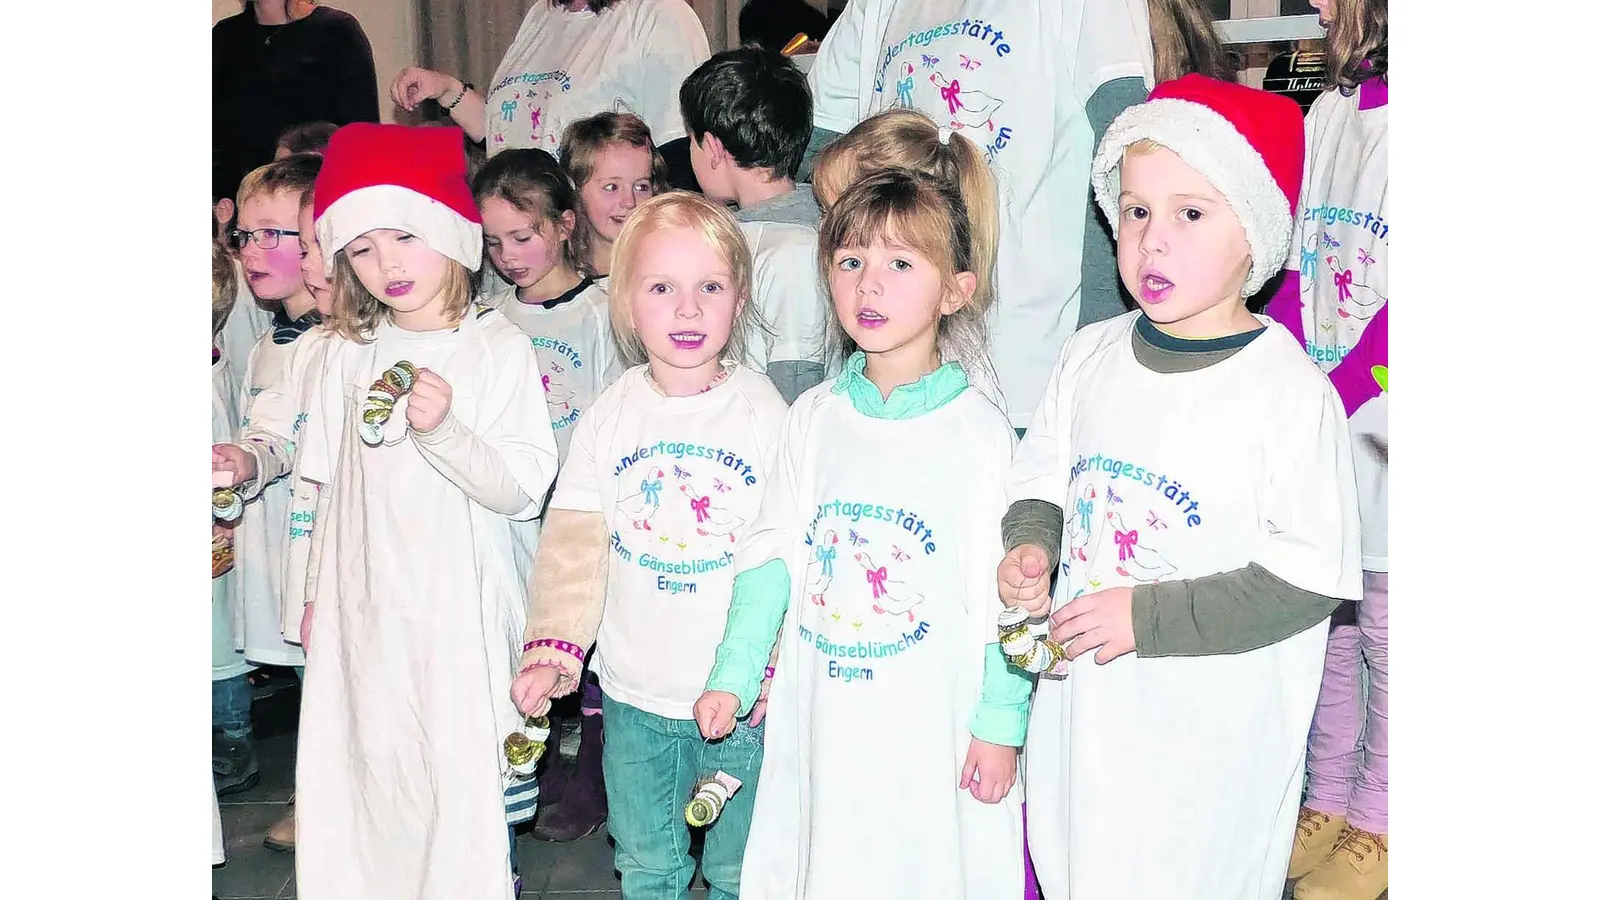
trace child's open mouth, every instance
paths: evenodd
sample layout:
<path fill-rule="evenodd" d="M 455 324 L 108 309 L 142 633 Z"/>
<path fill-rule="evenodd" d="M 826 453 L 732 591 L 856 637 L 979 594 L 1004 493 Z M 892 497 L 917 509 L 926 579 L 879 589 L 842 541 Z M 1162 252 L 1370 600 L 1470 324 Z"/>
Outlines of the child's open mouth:
<path fill-rule="evenodd" d="M 677 349 L 684 350 L 696 350 L 702 346 L 706 338 L 706 334 L 695 332 L 677 332 L 669 334 L 669 338 Z"/>
<path fill-rule="evenodd" d="M 1153 304 L 1157 304 L 1167 299 L 1174 284 L 1158 273 L 1150 272 L 1143 275 L 1139 282 L 1139 290 L 1142 301 Z"/>
<path fill-rule="evenodd" d="M 886 317 L 869 308 L 865 308 L 857 312 L 857 323 L 862 327 L 871 329 L 880 327 L 888 322 Z"/>
<path fill-rule="evenodd" d="M 410 292 L 415 283 L 408 281 L 398 281 L 387 284 L 385 288 L 385 292 L 388 297 L 395 298 L 401 297 Z"/>

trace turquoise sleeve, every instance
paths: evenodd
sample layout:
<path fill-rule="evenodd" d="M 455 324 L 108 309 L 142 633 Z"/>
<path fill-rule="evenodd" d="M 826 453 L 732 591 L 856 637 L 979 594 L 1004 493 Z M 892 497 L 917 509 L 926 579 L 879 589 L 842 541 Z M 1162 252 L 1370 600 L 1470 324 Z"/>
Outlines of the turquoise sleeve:
<path fill-rule="evenodd" d="M 786 613 L 790 595 L 790 577 L 784 560 L 773 559 L 756 568 L 739 573 L 734 581 L 731 601 L 723 638 L 717 649 L 713 667 L 706 684 L 706 691 L 724 691 L 735 695 L 739 701 L 739 717 L 748 714 L 757 699 L 774 643 Z"/>
<path fill-rule="evenodd" d="M 985 646 L 983 679 L 979 703 L 971 718 L 969 729 L 974 737 L 999 746 L 1021 747 L 1025 742 L 1035 676 L 1008 663 L 998 643 L 992 643 Z"/>

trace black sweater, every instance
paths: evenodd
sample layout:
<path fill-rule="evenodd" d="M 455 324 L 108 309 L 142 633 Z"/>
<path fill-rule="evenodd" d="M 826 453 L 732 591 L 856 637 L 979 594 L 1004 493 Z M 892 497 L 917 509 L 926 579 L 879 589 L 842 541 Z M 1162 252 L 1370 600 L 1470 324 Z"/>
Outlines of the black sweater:
<path fill-rule="evenodd" d="M 272 160 L 277 138 L 287 127 L 326 120 L 336 125 L 379 120 L 378 87 L 370 44 L 356 19 L 345 11 L 319 6 L 304 18 L 283 25 L 263 26 L 255 20 L 252 4 L 247 4 L 243 13 L 218 21 L 213 28 L 213 200 L 234 195 L 244 174 Z"/>

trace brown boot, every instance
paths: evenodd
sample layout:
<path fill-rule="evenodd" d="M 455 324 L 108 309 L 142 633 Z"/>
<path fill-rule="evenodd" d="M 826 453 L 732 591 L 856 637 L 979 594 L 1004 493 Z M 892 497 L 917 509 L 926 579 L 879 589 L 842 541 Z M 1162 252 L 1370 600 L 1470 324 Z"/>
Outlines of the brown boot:
<path fill-rule="evenodd" d="M 532 835 L 539 840 L 555 842 L 573 842 L 595 833 L 606 821 L 607 807 L 602 767 L 602 757 L 604 734 L 603 717 L 599 715 L 582 715 L 581 720 L 581 738 L 575 767 L 569 776 L 561 803 L 540 809 Z"/>
<path fill-rule="evenodd" d="M 1346 821 L 1343 815 L 1330 815 L 1303 806 L 1300 811 L 1287 876 L 1291 880 L 1300 878 L 1308 874 L 1331 855 L 1345 827 Z"/>
<path fill-rule="evenodd" d="M 292 798 L 287 815 L 269 828 L 264 839 L 264 844 L 267 848 L 277 851 L 293 852 L 295 848 L 295 818 Z"/>
<path fill-rule="evenodd" d="M 1387 835 L 1379 835 L 1354 827 L 1346 827 L 1330 857 L 1297 884 L 1293 895 L 1296 900 L 1375 900 L 1387 890 L 1388 850 Z"/>

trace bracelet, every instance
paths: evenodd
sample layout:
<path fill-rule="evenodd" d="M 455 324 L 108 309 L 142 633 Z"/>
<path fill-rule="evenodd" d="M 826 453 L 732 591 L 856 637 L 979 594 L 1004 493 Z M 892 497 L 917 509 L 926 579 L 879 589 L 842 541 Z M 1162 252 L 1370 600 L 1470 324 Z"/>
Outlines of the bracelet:
<path fill-rule="evenodd" d="M 472 89 L 472 84 L 465 82 L 461 82 L 462 86 L 460 91 L 455 99 L 447 105 L 442 105 L 442 109 L 448 113 L 454 110 L 464 98 L 466 93 Z"/>
<path fill-rule="evenodd" d="M 527 652 L 538 647 L 548 647 L 568 653 L 576 658 L 581 665 L 585 658 L 584 650 L 576 644 L 562 640 L 550 638 L 527 641 L 523 647 L 523 653 Z"/>
<path fill-rule="evenodd" d="M 1012 664 L 1032 674 L 1046 674 L 1061 676 L 1068 674 L 1068 663 L 1064 646 L 1048 638 L 1048 623 L 1031 624 L 1027 612 L 1019 607 L 1008 607 L 999 614 L 998 621 L 1001 650 Z"/>

